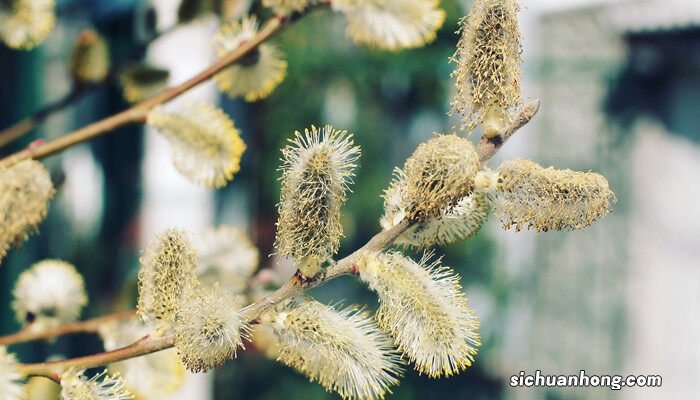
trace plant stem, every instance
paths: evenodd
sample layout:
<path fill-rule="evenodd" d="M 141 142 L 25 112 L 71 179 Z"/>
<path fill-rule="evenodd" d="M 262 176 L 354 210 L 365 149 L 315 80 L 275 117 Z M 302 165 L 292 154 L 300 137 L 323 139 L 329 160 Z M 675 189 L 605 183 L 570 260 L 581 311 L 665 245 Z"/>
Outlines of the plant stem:
<path fill-rule="evenodd" d="M 477 150 L 481 163 L 483 164 L 493 156 L 512 135 L 525 125 L 532 120 L 539 110 L 540 106 L 540 100 L 536 100 L 526 104 L 523 108 L 502 134 L 488 138 L 484 136 L 481 139 Z"/>
<path fill-rule="evenodd" d="M 121 320 L 131 318 L 136 314 L 134 310 L 119 312 L 93 319 L 70 324 L 44 331 L 36 332 L 31 330 L 30 325 L 16 333 L 0 337 L 0 345 L 9 345 L 22 343 L 39 340 L 44 340 L 68 334 L 77 333 L 97 333 L 99 329 L 104 323 L 116 320 Z"/>
<path fill-rule="evenodd" d="M 144 122 L 147 114 L 151 109 L 175 98 L 212 77 L 217 73 L 234 63 L 238 61 L 251 51 L 274 36 L 284 28 L 290 21 L 285 17 L 273 16 L 269 20 L 251 40 L 244 42 L 238 47 L 195 76 L 180 85 L 167 89 L 160 93 L 135 105 L 131 108 L 35 147 L 28 148 L 0 160 L 0 166 L 10 166 L 20 161 L 31 158 L 38 159 L 54 154 L 74 145 L 84 142 L 112 131 L 120 127 L 133 123 Z"/>

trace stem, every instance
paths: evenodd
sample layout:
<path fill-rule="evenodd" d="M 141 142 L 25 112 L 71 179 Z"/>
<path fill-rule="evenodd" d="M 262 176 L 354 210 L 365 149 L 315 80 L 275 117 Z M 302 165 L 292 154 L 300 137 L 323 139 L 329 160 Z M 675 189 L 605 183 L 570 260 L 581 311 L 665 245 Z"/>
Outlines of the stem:
<path fill-rule="evenodd" d="M 482 136 L 482 137 L 477 150 L 481 163 L 483 164 L 495 155 L 498 150 L 512 135 L 525 125 L 532 120 L 539 110 L 540 106 L 540 100 L 536 100 L 525 105 L 521 111 L 505 130 L 502 134 L 491 137 Z"/>
<path fill-rule="evenodd" d="M 124 311 L 89 320 L 66 325 L 45 331 L 36 332 L 31 330 L 31 325 L 28 326 L 16 333 L 0 337 L 0 345 L 7 345 L 16 344 L 39 340 L 44 340 L 68 334 L 77 333 L 98 333 L 99 329 L 104 323 L 117 320 L 129 319 L 135 315 L 135 311 L 131 310 L 129 311 Z"/>
<path fill-rule="evenodd" d="M 4 130 L 0 131 L 0 148 L 30 132 L 43 122 L 52 114 L 63 109 L 74 102 L 79 99 L 85 94 L 89 92 L 87 87 L 75 85 L 67 95 L 57 101 L 42 108 L 33 114 L 17 122 Z"/>
<path fill-rule="evenodd" d="M 153 108 L 175 98 L 205 81 L 232 64 L 238 61 L 251 51 L 274 36 L 284 28 L 290 21 L 285 17 L 273 16 L 251 40 L 245 42 L 210 66 L 182 84 L 165 90 L 159 94 L 143 101 L 126 110 L 55 139 L 36 147 L 30 147 L 0 160 L 0 166 L 10 166 L 20 161 L 31 158 L 38 159 L 54 154 L 74 145 L 81 143 L 110 132 L 122 126 L 133 123 L 143 122 L 148 112 Z"/>

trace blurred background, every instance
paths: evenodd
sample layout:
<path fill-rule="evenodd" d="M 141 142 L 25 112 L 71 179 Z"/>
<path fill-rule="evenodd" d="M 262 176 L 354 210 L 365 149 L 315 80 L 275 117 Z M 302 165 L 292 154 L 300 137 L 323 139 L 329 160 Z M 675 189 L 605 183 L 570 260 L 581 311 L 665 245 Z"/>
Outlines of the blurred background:
<path fill-rule="evenodd" d="M 514 157 L 529 158 L 545 166 L 597 171 L 608 178 L 619 201 L 605 221 L 582 231 L 541 233 L 504 231 L 493 219 L 473 238 L 444 248 L 445 261 L 462 275 L 462 284 L 481 320 L 482 345 L 473 368 L 451 379 L 431 380 L 410 371 L 391 399 L 691 399 L 700 393 L 700 214 L 696 203 L 700 193 L 700 7 L 697 0 L 609 1 L 522 0 L 520 22 L 524 38 L 524 100 L 542 99 L 540 114 L 502 149 L 491 163 Z M 344 210 L 345 237 L 339 257 L 349 253 L 379 230 L 383 190 L 388 186 L 392 170 L 434 132 L 449 132 L 456 121 L 446 116 L 453 85 L 450 77 L 458 20 L 469 11 L 470 1 L 443 0 L 448 17 L 435 42 L 421 49 L 390 53 L 358 47 L 345 38 L 343 18 L 328 11 L 317 12 L 290 27 L 275 40 L 289 60 L 289 76 L 267 100 L 251 104 L 227 99 L 208 82 L 184 97 L 217 101 L 233 118 L 248 146 L 239 175 L 224 190 L 204 190 L 181 177 L 171 164 L 165 139 L 139 127 L 125 128 L 45 160 L 59 192 L 38 234 L 4 260 L 0 275 L 0 335 L 18 330 L 10 309 L 11 291 L 18 274 L 43 258 L 59 258 L 75 264 L 88 283 L 90 301 L 84 319 L 134 307 L 139 254 L 151 237 L 169 227 L 181 227 L 195 233 L 223 223 L 244 228 L 260 249 L 263 267 L 282 262 L 272 256 L 279 185 L 280 149 L 297 129 L 327 123 L 352 132 L 363 153 L 353 191 Z M 65 65 L 74 40 L 83 28 L 94 27 L 109 40 L 113 63 L 119 65 L 142 52 L 151 64 L 170 70 L 170 85 L 182 82 L 212 62 L 209 41 L 218 24 L 215 16 L 173 29 L 180 0 L 58 0 L 59 24 L 47 41 L 32 52 L 17 52 L 0 46 L 0 129 L 65 96 L 71 89 Z M 252 346 L 211 374 L 192 376 L 174 399 L 313 399 L 336 398 L 294 371 L 259 354 Z M 117 83 L 100 86 L 20 140 L 0 151 L 3 155 L 39 139 L 54 137 L 126 108 Z M 662 388 L 585 389 L 565 388 L 510 388 L 507 380 L 517 373 L 576 374 L 583 369 L 589 374 L 650 374 L 663 376 Z M 77 356 L 101 351 L 100 338 L 78 334 L 53 342 L 15 346 L 23 361 L 38 361 L 52 355 Z M 363 303 L 376 308 L 376 298 L 352 278 L 341 278 L 311 292 L 323 302 Z M 270 15 L 256 1 L 232 0 L 232 13 Z M 160 31 L 167 32 L 145 46 L 143 38 Z"/>

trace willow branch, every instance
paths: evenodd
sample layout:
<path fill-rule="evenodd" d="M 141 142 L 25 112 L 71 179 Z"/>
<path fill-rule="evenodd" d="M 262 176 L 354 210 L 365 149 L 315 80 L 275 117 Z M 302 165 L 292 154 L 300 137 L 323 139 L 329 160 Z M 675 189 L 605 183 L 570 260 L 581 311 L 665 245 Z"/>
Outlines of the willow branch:
<path fill-rule="evenodd" d="M 483 136 L 477 149 L 480 160 L 482 164 L 494 156 L 495 154 L 512 135 L 525 125 L 532 120 L 539 110 L 540 106 L 540 100 L 536 100 L 525 105 L 518 115 L 514 119 L 502 134 L 490 138 Z"/>
<path fill-rule="evenodd" d="M 177 86 L 167 89 L 160 93 L 135 105 L 131 108 L 35 147 L 28 148 L 0 160 L 0 166 L 9 166 L 28 158 L 39 159 L 54 154 L 72 146 L 95 138 L 115 130 L 120 127 L 131 124 L 144 122 L 148 112 L 153 108 L 177 97 L 194 87 L 206 81 L 222 70 L 241 59 L 261 44 L 272 38 L 284 28 L 289 22 L 288 18 L 280 16 L 273 16 L 251 40 L 244 42 L 238 47 L 187 81 Z"/>
<path fill-rule="evenodd" d="M 135 314 L 135 310 L 119 312 L 89 320 L 74 323 L 43 331 L 33 331 L 30 325 L 16 333 L 0 337 L 0 345 L 7 345 L 23 343 L 33 341 L 49 339 L 69 334 L 78 333 L 98 333 L 101 326 L 107 322 L 132 318 Z"/>

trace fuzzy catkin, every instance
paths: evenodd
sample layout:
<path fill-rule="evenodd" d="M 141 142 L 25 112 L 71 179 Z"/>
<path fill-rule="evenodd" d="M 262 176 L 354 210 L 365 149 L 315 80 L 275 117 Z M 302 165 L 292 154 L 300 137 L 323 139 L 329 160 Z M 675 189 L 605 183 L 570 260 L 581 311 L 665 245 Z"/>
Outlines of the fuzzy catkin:
<path fill-rule="evenodd" d="M 54 0 L 9 0 L 9 5 L 0 4 L 0 40 L 4 42 L 7 46 L 15 49 L 30 50 L 44 41 L 48 36 L 55 25 L 56 19 Z"/>
<path fill-rule="evenodd" d="M 130 103 L 135 103 L 155 95 L 165 88 L 169 79 L 170 75 L 168 70 L 145 64 L 134 64 L 128 66 L 121 71 L 119 75 L 119 81 L 122 88 L 122 92 L 124 99 Z"/>
<path fill-rule="evenodd" d="M 289 306 L 274 317 L 273 328 L 278 340 L 278 360 L 308 376 L 312 381 L 316 381 L 329 391 L 335 391 L 344 399 L 382 399 L 391 386 L 398 384 L 397 377 L 402 376 L 401 359 L 393 348 L 393 343 L 376 325 L 367 312 L 353 306 L 340 310 L 320 303 L 308 297 L 299 297 L 292 300 Z"/>
<path fill-rule="evenodd" d="M 140 318 L 155 325 L 159 322 L 172 323 L 175 319 L 185 297 L 190 296 L 196 288 L 197 282 L 195 274 L 196 262 L 196 255 L 184 230 L 170 229 L 152 239 L 140 260 L 141 266 L 138 275 L 138 295 L 137 311 Z"/>
<path fill-rule="evenodd" d="M 221 188 L 231 181 L 240 168 L 240 161 L 246 146 L 233 122 L 224 111 L 210 104 L 199 102 L 190 102 L 177 113 L 168 113 L 159 108 L 154 109 L 148 115 L 147 123 L 155 128 L 167 138 L 170 144 L 172 161 L 177 170 L 190 180 L 207 188 Z"/>
<path fill-rule="evenodd" d="M 110 66 L 110 59 L 108 46 L 106 41 L 100 34 L 93 30 L 87 29 L 82 32 L 78 38 L 72 51 L 69 65 L 71 74 L 75 82 L 82 84 L 92 84 L 99 83 L 105 80 L 109 72 Z"/>
<path fill-rule="evenodd" d="M 0 167 L 0 263 L 13 244 L 22 242 L 27 239 L 29 234 L 36 229 L 46 216 L 49 202 L 53 197 L 55 191 L 49 174 L 40 162 L 32 160 L 25 160 L 9 167 Z"/>
<path fill-rule="evenodd" d="M 12 353 L 8 352 L 6 346 L 0 346 L 0 399 L 7 400 L 24 400 L 22 378 L 24 377 L 15 369 L 18 363 L 16 356 Z"/>
<path fill-rule="evenodd" d="M 443 24 L 445 17 L 445 12 L 439 8 L 439 2 L 435 0 L 338 0 L 332 2 L 332 7 L 344 14 L 348 22 L 347 35 L 357 43 L 368 45 L 392 51 L 419 47 L 431 42 L 436 38 L 436 32 Z"/>
<path fill-rule="evenodd" d="M 461 37 L 453 59 L 457 64 L 453 76 L 455 80 L 456 91 L 451 102 L 451 111 L 461 116 L 463 124 L 471 130 L 481 123 L 484 135 L 490 137 L 500 133 L 510 118 L 510 110 L 521 105 L 522 97 L 520 84 L 521 40 L 517 17 L 519 6 L 516 0 L 476 0 L 468 16 L 461 21 Z"/>
<path fill-rule="evenodd" d="M 467 139 L 452 134 L 450 135 L 437 135 L 426 142 L 419 145 L 412 155 L 407 159 L 403 169 L 406 176 L 405 196 L 401 204 L 402 208 L 406 210 L 406 217 L 413 221 L 421 221 L 430 216 L 438 216 L 441 210 L 451 211 L 463 197 L 467 196 L 474 190 L 474 178 L 479 169 L 479 159 L 473 144 Z"/>
<path fill-rule="evenodd" d="M 242 304 L 225 290 L 216 285 L 210 290 L 201 290 L 195 294 L 186 297 L 179 312 L 175 326 L 175 346 L 182 361 L 190 372 L 204 372 L 222 365 L 227 360 L 236 357 L 237 348 L 243 347 L 243 341 L 250 338 L 250 328 L 244 313 L 237 310 Z"/>
<path fill-rule="evenodd" d="M 82 370 L 75 368 L 72 368 L 62 373 L 60 381 L 61 388 L 61 400 L 124 400 L 133 399 L 132 395 L 125 387 L 124 381 L 120 377 L 107 374 L 106 370 L 88 379 L 84 374 L 86 370 Z"/>
<path fill-rule="evenodd" d="M 73 265 L 59 260 L 44 260 L 35 264 L 20 275 L 13 291 L 14 299 L 12 305 L 17 321 L 24 326 L 29 326 L 32 331 L 39 332 L 74 322 L 78 319 L 83 308 L 88 303 L 84 280 Z"/>
<path fill-rule="evenodd" d="M 467 304 L 467 300 L 459 283 L 459 276 L 450 269 L 440 265 L 439 260 L 427 265 L 428 255 L 418 263 L 397 252 L 389 252 L 381 254 L 367 254 L 362 257 L 358 265 L 360 276 L 379 296 L 380 304 L 377 316 L 380 327 L 391 334 L 401 351 L 414 363 L 417 370 L 433 378 L 457 374 L 471 365 L 474 356 L 480 343 L 477 331 L 479 324 L 477 318 Z"/>
<path fill-rule="evenodd" d="M 604 177 L 594 172 L 581 172 L 564 169 L 544 168 L 529 160 L 517 159 L 503 162 L 498 170 L 499 177 L 493 203 L 496 216 L 500 219 L 506 229 L 514 227 L 517 232 L 524 227 L 533 228 L 539 232 L 551 230 L 568 230 L 581 229 L 589 226 L 596 220 L 606 215 L 611 210 L 611 202 L 615 202 L 615 197 Z"/>
<path fill-rule="evenodd" d="M 336 130 L 329 125 L 321 129 L 312 126 L 303 133 L 297 132 L 289 145 L 282 150 L 283 155 L 281 199 L 278 206 L 279 214 L 276 245 L 282 255 L 294 257 L 300 270 L 305 276 L 310 277 L 317 273 L 321 264 L 337 252 L 343 232 L 340 220 L 341 210 L 354 175 L 353 171 L 360 154 L 360 148 L 354 145 L 351 135 L 344 131 Z"/>
<path fill-rule="evenodd" d="M 211 287 L 217 283 L 234 294 L 243 293 L 248 286 L 253 274 L 259 265 L 260 257 L 259 252 L 250 238 L 244 231 L 232 226 L 221 226 L 209 230 L 197 237 L 194 243 L 198 259 L 197 277 L 203 285 Z"/>

